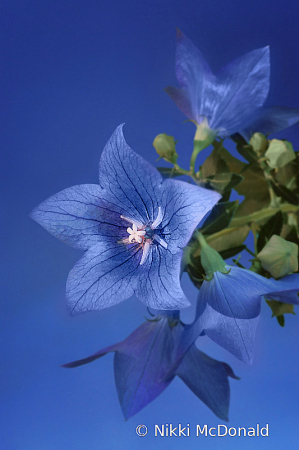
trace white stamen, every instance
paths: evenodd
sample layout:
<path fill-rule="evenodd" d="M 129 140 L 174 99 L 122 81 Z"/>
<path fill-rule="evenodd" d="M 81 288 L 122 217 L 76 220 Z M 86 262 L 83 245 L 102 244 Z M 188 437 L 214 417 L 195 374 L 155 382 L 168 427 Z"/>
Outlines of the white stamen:
<path fill-rule="evenodd" d="M 158 213 L 157 217 L 153 223 L 152 223 L 151 227 L 152 229 L 156 229 L 160 224 L 161 223 L 163 218 L 162 215 L 162 211 L 161 207 L 158 207 Z"/>
<path fill-rule="evenodd" d="M 138 222 L 138 221 L 132 219 L 122 215 L 120 216 L 123 220 L 127 220 L 126 221 L 132 224 L 136 224 L 138 228 L 142 228 L 143 226 L 143 224 Z"/>
<path fill-rule="evenodd" d="M 153 236 L 153 240 L 156 240 L 163 248 L 167 249 L 167 244 L 161 237 L 156 234 Z"/>
<path fill-rule="evenodd" d="M 140 263 L 140 265 L 143 265 L 146 261 L 149 254 L 150 248 L 150 244 L 149 240 L 146 240 L 145 244 L 144 244 L 142 256 Z"/>

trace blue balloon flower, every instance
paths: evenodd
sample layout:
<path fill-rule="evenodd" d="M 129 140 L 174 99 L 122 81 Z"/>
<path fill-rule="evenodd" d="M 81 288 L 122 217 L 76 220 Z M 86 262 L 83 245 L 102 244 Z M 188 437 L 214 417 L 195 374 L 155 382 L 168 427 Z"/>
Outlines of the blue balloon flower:
<path fill-rule="evenodd" d="M 194 45 L 179 29 L 177 35 L 176 60 L 176 74 L 180 87 L 167 87 L 166 91 L 185 115 L 199 124 L 203 123 L 205 130 L 212 130 L 215 136 L 226 137 L 238 132 L 247 140 L 257 131 L 266 134 L 279 131 L 292 125 L 299 120 L 299 109 L 285 107 L 281 106 L 265 108 L 263 106 L 269 91 L 270 64 L 269 47 L 258 49 L 236 59 L 224 67 L 215 76 L 200 51 Z"/>
<path fill-rule="evenodd" d="M 197 307 L 196 321 L 198 328 L 198 333 L 203 333 L 238 358 L 248 363 L 252 362 L 256 328 L 259 320 L 261 308 L 261 300 L 264 295 L 269 299 L 277 300 L 292 304 L 299 304 L 298 294 L 299 288 L 299 275 L 295 274 L 286 276 L 280 280 L 267 279 L 249 270 L 225 265 L 226 272 L 215 271 L 211 279 L 204 281 L 199 291 Z"/>
<path fill-rule="evenodd" d="M 116 130 L 106 145 L 100 159 L 99 170 L 100 185 L 91 184 L 75 186 L 64 190 L 51 197 L 32 211 L 31 217 L 57 238 L 74 247 L 86 250 L 84 255 L 70 272 L 67 282 L 67 300 L 70 313 L 75 314 L 91 310 L 106 308 L 135 295 L 147 305 L 155 309 L 176 309 L 190 305 L 180 286 L 180 265 L 184 246 L 188 243 L 195 227 L 220 198 L 219 194 L 184 182 L 169 179 L 164 182 L 158 171 L 132 150 L 126 143 L 120 126 Z"/>
<path fill-rule="evenodd" d="M 66 364 L 62 367 L 73 368 L 93 361 L 103 356 L 109 352 L 115 352 L 114 361 L 114 369 L 115 381 L 119 399 L 125 419 L 129 418 L 138 412 L 164 391 L 177 374 L 196 396 L 202 401 L 219 417 L 224 420 L 228 420 L 228 415 L 230 392 L 228 376 L 237 379 L 230 366 L 225 363 L 214 360 L 197 349 L 194 343 L 194 335 L 192 326 L 185 326 L 179 321 L 179 311 L 159 311 L 157 319 L 145 322 L 123 341 L 105 348 L 86 358 Z"/>

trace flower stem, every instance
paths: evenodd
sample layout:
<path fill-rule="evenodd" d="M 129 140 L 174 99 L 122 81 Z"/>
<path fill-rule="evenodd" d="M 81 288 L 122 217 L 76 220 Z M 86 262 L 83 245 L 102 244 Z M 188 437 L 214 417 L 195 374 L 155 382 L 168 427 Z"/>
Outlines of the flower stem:
<path fill-rule="evenodd" d="M 250 254 L 255 257 L 256 257 L 256 254 L 250 250 L 247 246 L 245 246 L 245 250 Z"/>
<path fill-rule="evenodd" d="M 285 204 L 281 204 L 279 208 L 274 208 L 270 206 L 259 211 L 257 211 L 248 215 L 236 218 L 233 218 L 228 227 L 228 228 L 232 228 L 237 227 L 253 222 L 259 222 L 263 220 L 267 219 L 271 217 L 279 211 L 286 212 L 294 212 L 299 211 L 299 206 L 290 204 L 286 202 Z"/>
<path fill-rule="evenodd" d="M 195 164 L 197 157 L 200 152 L 204 147 L 202 147 L 202 142 L 197 140 L 194 140 L 194 146 L 190 161 L 190 168 L 191 176 L 195 176 Z"/>

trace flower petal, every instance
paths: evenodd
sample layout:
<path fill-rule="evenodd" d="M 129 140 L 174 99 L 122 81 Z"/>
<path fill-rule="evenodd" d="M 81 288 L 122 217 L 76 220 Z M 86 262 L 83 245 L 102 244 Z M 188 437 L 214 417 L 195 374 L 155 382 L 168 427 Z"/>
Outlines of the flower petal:
<path fill-rule="evenodd" d="M 89 184 L 91 185 L 79 185 L 64 190 L 49 198 L 34 209 L 30 216 L 37 222 L 53 235 L 65 243 L 77 248 L 86 249 L 95 244 L 100 240 L 100 227 L 103 222 L 107 222 L 107 210 L 102 201 L 103 191 L 98 185 Z M 109 226 L 111 234 L 115 234 L 115 226 L 111 220 Z"/>
<path fill-rule="evenodd" d="M 188 92 L 183 89 L 171 86 L 169 86 L 164 89 L 165 91 L 175 103 L 180 110 L 190 119 L 197 121 L 198 121 L 198 116 L 197 114 L 193 112 L 192 107 L 191 100 L 190 100 Z"/>
<path fill-rule="evenodd" d="M 216 271 L 211 281 L 204 281 L 200 289 L 198 297 L 198 304 L 207 301 L 212 308 L 219 313 L 229 317 L 243 319 L 251 319 L 256 317 L 260 314 L 261 304 L 261 300 L 260 296 L 269 288 L 267 282 L 268 281 L 252 272 L 237 268 L 232 267 L 227 275 Z M 265 285 L 262 281 L 265 280 Z"/>
<path fill-rule="evenodd" d="M 268 299 L 272 299 L 280 301 L 286 303 L 295 304 L 299 304 L 299 274 L 292 274 L 286 276 L 279 280 L 269 280 L 271 283 L 271 289 L 276 289 L 271 292 L 267 292 L 264 296 Z"/>
<path fill-rule="evenodd" d="M 141 255 L 138 244 L 132 244 L 122 245 L 117 243 L 113 244 L 103 240 L 103 241 L 90 248 L 78 262 L 70 272 L 67 281 L 66 292 L 68 307 L 71 314 L 78 314 L 86 311 L 102 309 L 116 304 L 132 296 L 137 283 L 137 277 Z"/>
<path fill-rule="evenodd" d="M 253 51 L 233 61 L 225 66 L 216 76 L 217 79 L 213 95 L 210 95 L 210 107 L 213 112 L 211 120 L 209 123 L 212 129 L 224 128 L 226 132 L 222 135 L 230 135 L 243 128 L 247 124 L 250 117 L 253 112 L 263 105 L 268 95 L 270 83 L 269 81 L 270 71 L 269 47 L 265 47 Z"/>
<path fill-rule="evenodd" d="M 140 326 L 123 341 L 105 348 L 86 358 L 71 362 L 63 365 L 63 367 L 71 368 L 89 363 L 103 356 L 109 352 L 115 352 L 114 363 L 114 370 L 116 386 L 121 406 L 126 420 L 131 417 L 160 395 L 173 379 L 175 375 L 173 371 L 177 368 L 176 358 L 182 359 L 182 355 L 178 353 L 177 349 L 183 333 L 183 326 L 179 323 L 173 326 L 168 323 L 168 318 L 179 316 L 175 310 L 174 314 L 163 313 L 164 317 L 154 321 L 147 321 Z"/>
<path fill-rule="evenodd" d="M 260 316 L 260 315 L 250 319 L 241 319 L 232 317 L 228 317 L 216 311 L 207 304 L 204 310 L 198 320 L 198 324 L 199 328 L 203 328 L 206 335 L 215 342 L 227 350 L 239 359 L 251 365 L 253 357 L 254 344 L 256 329 Z"/>
<path fill-rule="evenodd" d="M 121 343 L 117 343 L 107 347 L 85 358 L 73 361 L 69 363 L 64 364 L 60 367 L 70 368 L 73 368 L 90 363 L 100 358 L 110 352 L 112 352 L 117 351 Z"/>
<path fill-rule="evenodd" d="M 255 132 L 259 132 L 265 134 L 265 135 L 274 133 L 280 131 L 289 127 L 293 125 L 299 121 L 299 109 L 282 106 L 274 106 L 270 107 L 264 107 L 259 109 L 252 118 L 250 125 L 238 132 L 248 141 Z"/>
<path fill-rule="evenodd" d="M 137 222 L 145 224 L 150 221 L 153 222 L 157 216 L 158 212 L 160 191 L 162 181 L 162 177 L 155 168 L 132 150 L 127 144 L 124 138 L 121 125 L 115 131 L 106 145 L 102 153 L 99 166 L 99 171 L 100 185 L 105 191 L 105 198 L 110 209 L 121 215 L 131 218 Z"/>
<path fill-rule="evenodd" d="M 230 388 L 228 380 L 228 375 L 237 378 L 230 367 L 226 364 L 211 358 L 197 349 L 194 344 L 184 357 L 176 372 L 176 373 L 196 396 L 203 402 L 220 418 L 228 421 L 228 415 L 230 395 Z"/>
<path fill-rule="evenodd" d="M 164 215 L 161 225 L 167 244 L 167 249 L 172 253 L 176 252 L 178 248 L 182 248 L 187 245 L 195 228 L 206 214 L 218 201 L 221 197 L 219 193 L 180 181 L 169 179 L 163 182 L 162 207 Z"/>
<path fill-rule="evenodd" d="M 205 104 L 208 93 L 209 87 L 214 77 L 206 61 L 199 50 L 194 45 L 191 40 L 186 37 L 179 29 L 177 32 L 176 59 L 176 76 L 181 87 L 185 92 L 181 91 L 179 95 L 177 90 L 175 93 L 174 88 L 168 88 L 166 92 L 173 98 L 177 105 L 184 113 L 189 112 L 187 116 L 199 122 L 199 117 L 201 114 L 205 114 Z M 190 107 L 188 107 L 188 99 L 190 103 Z M 192 110 L 192 116 L 189 115 Z"/>
<path fill-rule="evenodd" d="M 174 364 L 175 351 L 182 332 L 182 326 L 170 327 L 166 318 L 153 322 L 148 322 L 142 325 L 127 339 L 123 343 L 122 349 L 115 354 L 114 365 L 115 380 L 119 398 L 119 400 L 126 420 L 135 414 L 162 393 L 175 376 L 172 372 L 166 381 L 164 377 L 169 371 Z"/>
<path fill-rule="evenodd" d="M 142 267 L 142 273 L 140 270 L 140 278 L 135 292 L 136 296 L 148 306 L 154 309 L 177 309 L 184 308 L 190 305 L 181 288 L 180 281 L 180 271 L 182 251 L 178 252 L 174 255 L 169 251 L 158 245 L 152 245 L 152 247 L 146 261 Z"/>
<path fill-rule="evenodd" d="M 205 334 L 218 344 L 226 349 L 238 358 L 251 364 L 253 356 L 253 351 L 256 328 L 260 316 L 261 302 L 261 296 L 289 303 L 299 304 L 297 293 L 299 289 L 299 274 L 288 275 L 281 280 L 267 279 L 248 270 L 232 267 L 228 274 L 215 272 L 211 281 L 204 281 L 201 287 L 198 298 L 196 318 L 196 325 L 198 329 L 198 336 L 203 328 Z"/>

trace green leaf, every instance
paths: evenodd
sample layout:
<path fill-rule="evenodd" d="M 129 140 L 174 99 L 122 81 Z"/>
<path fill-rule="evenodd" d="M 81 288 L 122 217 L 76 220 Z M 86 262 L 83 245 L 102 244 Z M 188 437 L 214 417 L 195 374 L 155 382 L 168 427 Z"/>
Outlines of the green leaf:
<path fill-rule="evenodd" d="M 278 322 L 278 324 L 282 327 L 284 327 L 285 323 L 285 320 L 284 315 L 278 315 L 280 316 L 276 316 L 276 318 Z"/>
<path fill-rule="evenodd" d="M 216 142 L 214 143 L 213 144 L 214 148 L 210 155 L 207 157 L 203 164 L 200 168 L 201 173 L 203 178 L 207 178 L 207 177 L 221 173 L 225 173 L 230 171 L 226 163 L 219 153 L 220 149 L 222 148 L 222 144 L 217 142 Z"/>
<path fill-rule="evenodd" d="M 217 233 L 212 234 L 207 236 L 206 239 L 207 243 L 214 249 L 220 253 L 228 250 L 233 249 L 242 245 L 247 237 L 250 231 L 250 227 L 247 225 L 243 225 L 243 226 L 231 228 L 227 228 Z M 197 248 L 194 252 L 194 257 L 200 256 L 200 248 Z M 231 256 L 233 256 L 237 253 L 235 253 Z"/>
<path fill-rule="evenodd" d="M 274 300 L 266 300 L 266 302 L 271 309 L 272 311 L 272 317 L 276 316 L 280 316 L 284 314 L 291 314 L 295 315 L 294 310 L 294 306 L 293 304 L 289 304 Z"/>
<path fill-rule="evenodd" d="M 299 183 L 298 184 L 299 166 L 299 155 L 297 151 L 296 155 L 296 159 L 290 162 L 286 165 L 275 172 L 275 179 L 281 184 L 289 188 L 290 190 L 290 182 L 293 178 L 296 181 L 291 184 L 293 184 L 294 183 L 298 189 Z"/>
<path fill-rule="evenodd" d="M 231 202 L 225 202 L 219 203 L 215 205 L 206 221 L 204 223 L 201 229 L 201 232 L 206 235 L 212 234 L 222 230 L 228 226 L 231 220 L 238 205 L 238 200 Z"/>
<path fill-rule="evenodd" d="M 234 247 L 223 251 L 220 251 L 220 254 L 221 256 L 224 260 L 232 257 L 242 252 L 246 247 L 246 245 L 241 245 L 239 246 Z"/>
<path fill-rule="evenodd" d="M 282 232 L 282 237 L 286 240 L 290 242 L 292 242 L 298 245 L 299 247 L 299 240 L 298 235 L 296 231 L 295 227 L 291 227 L 288 225 L 284 225 Z"/>
<path fill-rule="evenodd" d="M 271 237 L 271 236 L 275 234 L 279 236 L 281 232 L 283 224 L 283 216 L 281 211 L 279 211 L 266 222 L 261 228 L 259 232 L 257 243 L 257 249 L 258 253 L 260 252 Z"/>
<path fill-rule="evenodd" d="M 230 198 L 231 194 L 231 190 L 227 190 L 221 194 L 222 196 L 222 197 L 220 201 L 223 203 L 228 202 Z"/>
<path fill-rule="evenodd" d="M 275 194 L 280 197 L 281 197 L 289 203 L 295 205 L 299 205 L 299 197 L 293 192 L 285 186 L 282 185 L 276 182 L 271 181 L 271 185 Z"/>
<path fill-rule="evenodd" d="M 247 164 L 232 156 L 226 149 L 223 148 L 218 151 L 222 157 L 226 162 L 231 173 L 242 174 L 243 178 L 243 181 L 235 187 L 237 192 L 245 197 L 245 200 L 250 199 L 254 202 L 255 210 L 256 211 L 262 208 L 270 202 L 269 189 L 262 169 L 257 164 Z M 248 213 L 243 207 L 244 211 L 240 215 L 238 211 L 242 206 L 243 201 L 236 212 L 236 216 L 240 216 Z"/>
<path fill-rule="evenodd" d="M 207 186 L 212 188 L 217 191 L 221 193 L 230 190 L 242 182 L 244 178 L 240 175 L 233 173 L 220 173 L 208 177 L 203 181 L 205 181 Z"/>
<path fill-rule="evenodd" d="M 255 199 L 251 198 L 245 198 L 239 205 L 239 206 L 236 211 L 235 216 L 236 217 L 240 217 L 248 215 L 261 210 L 263 208 L 268 206 L 269 204 L 269 199 L 263 199 L 265 200 L 258 198 Z"/>
<path fill-rule="evenodd" d="M 203 281 L 203 275 L 205 275 L 205 272 L 202 266 L 200 256 L 195 258 L 192 254 L 190 255 L 192 264 L 188 264 L 186 270 L 192 282 L 198 290 L 200 288 Z"/>
<path fill-rule="evenodd" d="M 256 162 L 257 158 L 257 156 L 256 154 L 250 145 L 247 144 L 245 145 L 238 144 L 236 148 L 240 155 L 242 156 L 250 163 Z"/>

